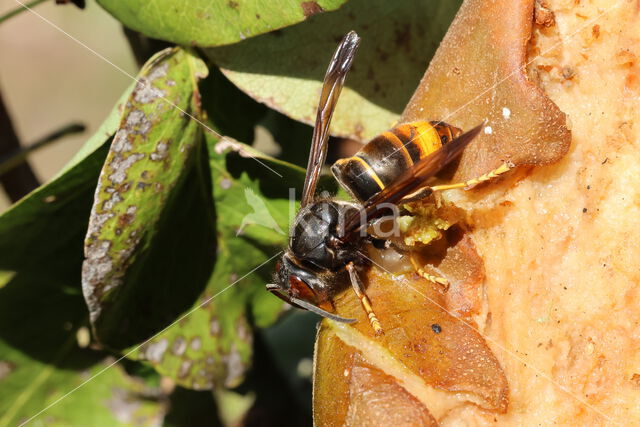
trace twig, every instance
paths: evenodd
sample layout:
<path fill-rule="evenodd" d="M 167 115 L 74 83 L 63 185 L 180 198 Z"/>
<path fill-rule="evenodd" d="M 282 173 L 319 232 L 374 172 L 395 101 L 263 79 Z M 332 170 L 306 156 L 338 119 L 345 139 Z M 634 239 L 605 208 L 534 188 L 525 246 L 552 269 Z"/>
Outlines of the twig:
<path fill-rule="evenodd" d="M 38 187 L 39 182 L 31 167 L 27 162 L 23 162 L 8 173 L 0 177 L 0 183 L 3 187 L 12 202 L 15 202 L 32 190 Z M 0 157 L 20 149 L 20 142 L 13 126 L 11 119 L 3 101 L 1 91 L 0 94 Z"/>
<path fill-rule="evenodd" d="M 0 24 L 9 19 L 25 11 L 38 5 L 48 0 L 34 0 L 24 5 L 26 6 L 20 6 L 6 13 L 0 17 Z"/>
<path fill-rule="evenodd" d="M 1 176 L 23 163 L 29 155 L 37 150 L 46 146 L 56 141 L 65 136 L 84 132 L 86 128 L 83 124 L 77 123 L 72 123 L 48 135 L 32 144 L 26 147 L 15 149 L 13 152 L 0 156 L 0 176 Z"/>

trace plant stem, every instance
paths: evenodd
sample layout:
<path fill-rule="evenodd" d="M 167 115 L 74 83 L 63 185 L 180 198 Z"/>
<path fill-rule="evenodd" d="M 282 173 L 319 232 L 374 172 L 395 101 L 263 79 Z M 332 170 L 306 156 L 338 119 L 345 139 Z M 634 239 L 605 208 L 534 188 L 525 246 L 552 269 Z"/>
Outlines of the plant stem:
<path fill-rule="evenodd" d="M 4 175 L 0 177 L 0 183 L 13 203 L 34 189 L 39 185 L 38 179 L 30 166 L 27 162 L 23 162 L 12 170 Z M 0 156 L 10 153 L 20 149 L 20 142 L 0 92 Z"/>
<path fill-rule="evenodd" d="M 21 5 L 14 9 L 1 16 L 0 17 L 0 24 L 9 19 L 17 15 L 48 0 L 33 0 L 25 4 Z"/>
<path fill-rule="evenodd" d="M 82 132 L 86 129 L 84 125 L 79 123 L 72 123 L 50 134 L 30 145 L 24 148 L 17 148 L 10 152 L 0 157 L 0 176 L 1 176 L 23 163 L 27 157 L 29 155 L 35 151 L 52 143 L 58 140 L 62 137 Z"/>

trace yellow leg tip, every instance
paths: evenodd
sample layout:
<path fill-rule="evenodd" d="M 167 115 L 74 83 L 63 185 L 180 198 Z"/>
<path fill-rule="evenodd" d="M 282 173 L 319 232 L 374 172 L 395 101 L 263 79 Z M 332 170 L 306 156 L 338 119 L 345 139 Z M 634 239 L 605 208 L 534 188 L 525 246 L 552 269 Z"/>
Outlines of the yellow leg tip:
<path fill-rule="evenodd" d="M 379 322 L 376 320 L 374 324 L 372 321 L 372 327 L 374 330 L 374 332 L 375 336 L 379 336 L 384 335 L 384 332 Z"/>
<path fill-rule="evenodd" d="M 445 286 L 449 286 L 449 282 L 447 279 L 440 277 L 436 277 L 432 280 L 435 282 Z"/>
<path fill-rule="evenodd" d="M 487 173 L 480 176 L 464 182 L 455 184 L 443 185 L 432 187 L 432 191 L 441 191 L 453 189 L 457 189 L 461 188 L 466 191 L 471 189 L 480 184 L 491 180 L 509 171 L 515 167 L 514 163 L 509 162 L 505 162 L 495 169 Z"/>
<path fill-rule="evenodd" d="M 432 275 L 427 273 L 424 270 L 420 269 L 416 271 L 418 272 L 418 274 L 425 279 L 443 286 L 445 291 L 448 290 L 450 284 L 448 280 L 445 278 Z"/>

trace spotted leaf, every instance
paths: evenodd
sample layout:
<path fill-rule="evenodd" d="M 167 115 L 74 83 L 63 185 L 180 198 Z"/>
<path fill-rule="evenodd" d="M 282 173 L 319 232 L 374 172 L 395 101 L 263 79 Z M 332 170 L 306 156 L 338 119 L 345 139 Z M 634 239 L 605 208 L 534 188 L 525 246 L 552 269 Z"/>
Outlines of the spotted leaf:
<path fill-rule="evenodd" d="M 204 290 L 191 309 L 187 310 L 174 327 L 169 328 L 134 350 L 132 358 L 149 361 L 161 374 L 170 376 L 183 386 L 197 390 L 210 389 L 217 385 L 231 387 L 239 385 L 250 365 L 253 347 L 253 326 L 266 327 L 274 322 L 283 308 L 283 302 L 266 292 L 265 285 L 270 281 L 274 263 L 286 242 L 289 219 L 287 212 L 294 212 L 297 206 L 294 197 L 290 203 L 287 185 L 300 189 L 304 179 L 304 170 L 284 162 L 268 157 L 246 145 L 226 139 L 221 141 L 208 133 L 209 161 L 211 174 L 217 234 L 216 262 L 213 272 Z"/>
<path fill-rule="evenodd" d="M 157 0 L 153 2 L 142 0 L 99 0 L 98 3 L 126 25 L 151 37 L 186 45 L 203 46 L 214 46 L 234 43 L 253 36 L 298 23 L 316 14 L 334 10 L 341 6 L 347 0 L 320 0 L 314 1 L 292 0 L 274 0 L 267 2 L 255 0 Z"/>
<path fill-rule="evenodd" d="M 197 81 L 208 74 L 205 65 L 190 52 L 180 49 L 169 49 L 160 53 L 149 61 L 126 104 L 122 118 L 101 171 L 96 190 L 85 243 L 85 259 L 82 270 L 82 285 L 92 324 L 98 338 L 105 345 L 118 348 L 140 341 L 189 306 L 200 290 L 209 272 L 214 242 L 205 182 L 197 179 L 196 154 L 201 147 L 202 130 L 198 122 L 202 117 Z M 180 292 L 176 292 L 176 283 L 181 283 Z"/>

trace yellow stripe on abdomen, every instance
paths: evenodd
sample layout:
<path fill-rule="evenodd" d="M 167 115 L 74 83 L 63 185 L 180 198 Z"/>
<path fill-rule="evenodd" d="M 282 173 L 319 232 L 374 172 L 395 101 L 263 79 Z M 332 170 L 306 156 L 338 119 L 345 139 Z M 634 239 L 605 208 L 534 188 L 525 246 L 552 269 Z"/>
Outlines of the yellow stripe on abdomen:
<path fill-rule="evenodd" d="M 442 144 L 440 136 L 435 128 L 429 122 L 415 122 L 407 124 L 412 127 L 415 133 L 412 135 L 412 139 L 419 147 L 421 151 L 421 158 L 425 157 L 441 148 Z"/>
<path fill-rule="evenodd" d="M 395 134 L 389 131 L 385 131 L 381 136 L 387 141 L 393 146 L 394 146 L 396 150 L 401 152 L 407 162 L 407 167 L 413 166 L 414 162 L 404 142 Z"/>
<path fill-rule="evenodd" d="M 355 160 L 361 163 L 364 168 L 367 172 L 367 173 L 376 183 L 380 188 L 382 191 L 385 187 L 384 183 L 382 182 L 376 173 L 367 162 L 363 159 L 357 156 L 353 156 L 348 160 Z"/>

